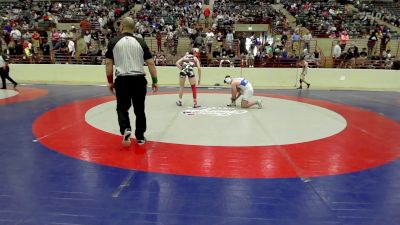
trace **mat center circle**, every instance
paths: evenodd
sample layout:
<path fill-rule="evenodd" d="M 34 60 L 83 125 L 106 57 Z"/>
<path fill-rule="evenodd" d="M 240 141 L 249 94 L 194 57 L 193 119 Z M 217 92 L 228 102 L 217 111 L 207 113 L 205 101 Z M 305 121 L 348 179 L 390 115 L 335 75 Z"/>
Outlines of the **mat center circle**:
<path fill-rule="evenodd" d="M 212 94 L 202 93 L 199 97 L 199 101 L 203 106 L 198 109 L 193 109 L 191 95 L 187 93 L 184 97 L 184 105 L 180 107 L 175 104 L 177 94 L 150 95 L 146 98 L 147 127 L 146 138 L 150 141 L 179 144 L 210 146 L 268 146 L 301 143 L 329 137 L 342 131 L 347 125 L 346 120 L 336 112 L 314 105 L 288 100 L 254 95 L 254 99 L 261 99 L 264 105 L 262 109 L 255 108 L 245 109 L 238 107 L 230 108 L 226 106 L 229 102 L 230 94 Z M 119 129 L 116 108 L 116 101 L 111 101 L 96 106 L 87 111 L 85 115 L 85 121 L 92 126 L 103 131 L 119 135 Z M 134 130 L 135 117 L 131 107 L 130 112 L 131 125 Z"/>

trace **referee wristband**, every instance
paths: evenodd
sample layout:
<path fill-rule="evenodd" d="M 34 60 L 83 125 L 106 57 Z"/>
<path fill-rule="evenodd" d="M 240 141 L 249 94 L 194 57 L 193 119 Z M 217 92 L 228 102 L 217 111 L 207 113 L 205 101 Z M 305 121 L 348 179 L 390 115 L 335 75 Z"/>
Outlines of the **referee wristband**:
<path fill-rule="evenodd" d="M 156 77 L 151 77 L 152 81 L 153 84 L 157 84 L 158 82 L 158 78 Z"/>

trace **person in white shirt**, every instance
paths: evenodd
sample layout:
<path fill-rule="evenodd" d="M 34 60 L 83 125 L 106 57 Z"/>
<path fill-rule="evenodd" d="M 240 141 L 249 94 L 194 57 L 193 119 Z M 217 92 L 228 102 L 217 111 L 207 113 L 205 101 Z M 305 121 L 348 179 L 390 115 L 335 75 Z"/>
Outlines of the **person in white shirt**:
<path fill-rule="evenodd" d="M 10 31 L 10 36 L 16 41 L 20 40 L 22 35 L 20 31 L 15 27 L 13 27 L 11 33 Z"/>
<path fill-rule="evenodd" d="M 87 30 L 83 37 L 85 43 L 86 43 L 88 49 L 90 47 L 91 43 L 91 33 L 88 31 Z"/>
<path fill-rule="evenodd" d="M 308 52 L 310 52 L 310 42 L 312 38 L 312 36 L 310 32 L 308 31 L 307 30 L 306 34 L 303 35 L 302 39 L 304 43 L 304 48 L 302 49 L 307 49 Z"/>
<path fill-rule="evenodd" d="M 230 31 L 229 30 L 226 36 L 226 43 L 228 48 L 232 48 L 232 46 L 234 38 L 233 33 Z"/>
<path fill-rule="evenodd" d="M 224 78 L 224 83 L 230 85 L 231 87 L 231 103 L 226 106 L 231 107 L 237 106 L 236 105 L 236 100 L 240 98 L 239 97 L 243 95 L 241 102 L 241 108 L 249 108 L 255 105 L 257 105 L 260 110 L 262 106 L 261 100 L 251 101 L 250 100 L 254 93 L 254 90 L 251 84 L 247 79 L 243 78 L 233 78 L 228 75 Z"/>
<path fill-rule="evenodd" d="M 76 55 L 75 54 L 75 44 L 71 37 L 66 38 L 68 39 L 67 43 L 69 55 L 72 56 Z"/>
<path fill-rule="evenodd" d="M 337 43 L 334 47 L 332 52 L 332 56 L 336 59 L 338 59 L 341 55 L 341 48 L 339 44 L 339 42 L 337 42 Z"/>
<path fill-rule="evenodd" d="M 206 34 L 207 50 L 209 54 L 212 50 L 212 45 L 214 42 L 214 33 L 212 31 L 208 31 Z"/>

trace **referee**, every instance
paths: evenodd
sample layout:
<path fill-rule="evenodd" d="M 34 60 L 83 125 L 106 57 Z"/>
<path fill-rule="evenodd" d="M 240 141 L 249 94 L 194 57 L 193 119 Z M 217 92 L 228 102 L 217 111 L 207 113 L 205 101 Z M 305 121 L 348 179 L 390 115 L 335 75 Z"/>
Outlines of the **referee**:
<path fill-rule="evenodd" d="M 7 79 L 14 84 L 14 90 L 18 84 L 18 83 L 13 80 L 9 75 L 8 57 L 6 54 L 6 50 L 5 49 L 4 54 L 0 54 L 0 74 L 2 82 L 2 88 L 0 89 L 6 89 L 6 79 Z"/>
<path fill-rule="evenodd" d="M 141 145 L 145 143 L 145 139 L 144 134 L 146 130 L 145 99 L 147 91 L 147 81 L 145 77 L 144 66 L 145 61 L 152 77 L 152 89 L 154 93 L 158 90 L 157 77 L 157 71 L 150 51 L 144 40 L 133 36 L 134 26 L 134 20 L 130 17 L 126 17 L 121 22 L 119 27 L 121 34 L 115 37 L 109 42 L 106 54 L 106 72 L 109 90 L 116 95 L 118 120 L 120 131 L 123 136 L 122 145 L 126 147 L 130 146 L 131 127 L 128 110 L 133 105 L 134 112 L 136 116 L 136 125 L 135 134 L 138 144 Z M 113 66 L 115 66 L 115 82 L 113 75 Z"/>

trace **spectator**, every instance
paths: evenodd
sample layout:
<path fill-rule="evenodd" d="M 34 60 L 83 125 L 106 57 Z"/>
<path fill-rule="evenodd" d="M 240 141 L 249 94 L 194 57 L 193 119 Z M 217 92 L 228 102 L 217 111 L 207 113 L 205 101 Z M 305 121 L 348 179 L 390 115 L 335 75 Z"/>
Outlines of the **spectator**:
<path fill-rule="evenodd" d="M 339 44 L 340 42 L 338 41 L 334 47 L 333 50 L 332 55 L 334 58 L 335 59 L 339 59 L 341 55 L 342 50 L 341 49 L 340 45 Z"/>
<path fill-rule="evenodd" d="M 368 39 L 367 45 L 368 49 L 368 56 L 371 56 L 373 50 L 375 46 L 376 42 L 378 38 L 377 39 L 376 31 L 372 31 L 372 32 L 369 38 Z"/>
<path fill-rule="evenodd" d="M 162 36 L 160 32 L 157 32 L 156 35 L 157 47 L 157 51 L 160 52 L 162 51 Z"/>
<path fill-rule="evenodd" d="M 303 49 L 307 49 L 308 52 L 310 52 L 310 42 L 312 38 L 312 37 L 311 33 L 307 30 L 305 34 L 306 35 L 303 35 L 302 39 L 304 43 L 304 45 Z"/>
<path fill-rule="evenodd" d="M 173 44 L 174 42 L 173 51 L 173 52 L 174 57 L 177 53 L 179 39 L 179 35 L 177 31 L 176 30 L 173 34 Z"/>
<path fill-rule="evenodd" d="M 221 47 L 218 45 L 217 45 L 212 54 L 213 56 L 213 58 L 221 57 Z"/>
<path fill-rule="evenodd" d="M 214 34 L 210 29 L 206 34 L 207 50 L 208 53 L 211 53 L 212 49 L 212 46 L 214 42 Z"/>
<path fill-rule="evenodd" d="M 91 27 L 90 18 L 88 17 L 84 19 L 80 22 L 81 33 L 86 33 L 86 31 L 90 31 Z"/>
<path fill-rule="evenodd" d="M 21 39 L 22 35 L 19 29 L 16 29 L 18 28 L 14 26 L 13 28 L 12 26 L 12 31 L 10 33 L 11 38 L 17 42 Z"/>
<path fill-rule="evenodd" d="M 347 43 L 349 40 L 349 36 L 347 32 L 348 31 L 342 31 L 341 35 L 340 36 L 340 46 L 342 51 L 344 51 L 345 48 Z"/>
<path fill-rule="evenodd" d="M 385 50 L 386 50 L 387 46 L 390 41 L 390 39 L 391 39 L 389 34 L 386 32 L 384 32 L 380 42 L 380 57 L 382 60 L 383 56 L 384 55 L 382 55 Z"/>
<path fill-rule="evenodd" d="M 39 32 L 38 33 L 36 29 L 32 35 L 32 42 L 34 50 L 34 53 L 38 53 L 38 49 L 40 48 L 40 42 L 41 38 Z"/>
<path fill-rule="evenodd" d="M 248 55 L 247 53 L 247 59 L 248 65 L 251 69 L 252 68 L 254 67 L 254 63 L 255 59 L 254 55 L 252 51 L 249 51 Z"/>
<path fill-rule="evenodd" d="M 24 54 L 23 59 L 28 59 L 29 64 L 30 63 L 33 63 L 32 58 L 33 54 L 32 56 L 32 49 L 33 49 L 32 45 L 28 40 L 24 40 L 23 43 L 23 48 Z"/>
<path fill-rule="evenodd" d="M 154 60 L 156 64 L 157 65 L 161 66 L 165 66 L 166 64 L 166 57 L 163 51 L 161 49 L 161 51 L 154 55 L 155 60 L 154 58 Z"/>
<path fill-rule="evenodd" d="M 217 41 L 219 46 L 222 46 L 223 40 L 223 36 L 221 32 L 219 31 L 216 36 Z"/>
<path fill-rule="evenodd" d="M 198 33 L 198 34 L 194 41 L 193 48 L 199 48 L 204 45 L 204 42 L 202 37 L 200 33 Z"/>
<path fill-rule="evenodd" d="M 226 44 L 228 48 L 232 48 L 233 44 L 234 37 L 232 32 L 229 30 L 226 36 Z"/>
<path fill-rule="evenodd" d="M 86 30 L 84 35 L 83 38 L 85 43 L 87 47 L 87 49 L 89 49 L 91 45 L 91 42 L 92 36 L 89 30 Z"/>
<path fill-rule="evenodd" d="M 385 58 L 384 69 L 392 69 L 394 63 L 393 62 L 391 58 L 387 58 L 386 60 Z"/>
<path fill-rule="evenodd" d="M 75 44 L 71 37 L 68 37 L 67 39 L 68 53 L 71 59 L 71 57 L 74 57 L 76 49 L 75 51 Z"/>
<path fill-rule="evenodd" d="M 52 47 L 55 48 L 55 47 L 58 42 L 60 38 L 60 34 L 58 30 L 54 29 L 53 30 L 53 31 L 51 35 L 51 37 Z"/>
<path fill-rule="evenodd" d="M 283 31 L 282 35 L 280 41 L 281 39 L 281 43 L 284 47 L 286 45 L 288 38 L 287 31 Z"/>
<path fill-rule="evenodd" d="M 316 67 L 320 67 L 321 65 L 321 53 L 319 49 L 317 47 L 314 52 L 314 56 Z"/>
<path fill-rule="evenodd" d="M 300 39 L 301 39 L 299 34 L 297 33 L 293 33 L 292 37 L 291 38 L 292 44 L 291 48 L 292 46 L 292 51 L 294 54 L 299 47 L 300 41 Z"/>

